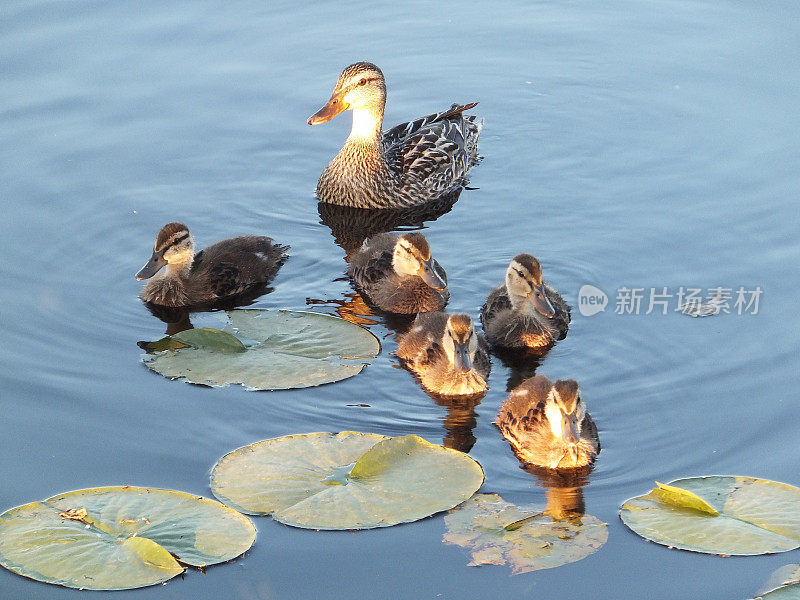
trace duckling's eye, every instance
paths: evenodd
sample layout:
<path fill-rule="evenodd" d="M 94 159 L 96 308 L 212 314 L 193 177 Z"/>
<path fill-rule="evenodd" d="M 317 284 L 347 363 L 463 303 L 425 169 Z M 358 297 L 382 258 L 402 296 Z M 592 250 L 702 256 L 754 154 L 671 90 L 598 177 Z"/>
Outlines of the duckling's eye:
<path fill-rule="evenodd" d="M 520 278 L 524 278 L 523 274 L 520 270 L 514 269 L 517 274 Z"/>
<path fill-rule="evenodd" d="M 367 81 L 367 79 L 365 78 L 361 78 L 358 83 L 359 86 L 363 86 L 366 85 Z"/>

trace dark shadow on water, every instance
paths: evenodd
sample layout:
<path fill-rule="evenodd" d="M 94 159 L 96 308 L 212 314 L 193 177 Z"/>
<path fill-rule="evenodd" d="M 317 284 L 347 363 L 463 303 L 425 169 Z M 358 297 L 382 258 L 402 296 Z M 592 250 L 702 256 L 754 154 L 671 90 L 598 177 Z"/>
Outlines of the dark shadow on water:
<path fill-rule="evenodd" d="M 434 221 L 451 210 L 461 193 L 461 188 L 446 196 L 422 205 L 399 209 L 365 209 L 340 206 L 322 202 L 318 203 L 320 222 L 330 228 L 335 241 L 345 252 L 347 261 L 352 252 L 360 248 L 366 238 L 376 234 L 399 229 L 422 229 L 425 222 Z"/>
<path fill-rule="evenodd" d="M 187 307 L 176 307 L 164 306 L 146 302 L 142 302 L 152 315 L 166 324 L 165 335 L 170 336 L 194 328 L 190 318 L 192 313 L 224 311 L 251 305 L 259 298 L 264 295 L 272 292 L 274 288 L 270 287 L 266 282 L 252 287 L 240 294 L 212 303 Z M 144 350 L 148 350 L 148 346 L 152 342 L 140 341 L 136 344 Z"/>
<path fill-rule="evenodd" d="M 433 394 L 429 394 L 439 406 L 445 407 L 447 411 L 443 424 L 445 431 L 442 446 L 457 450 L 467 453 L 471 450 L 476 441 L 473 431 L 477 424 L 477 416 L 476 408 L 486 393 L 477 396 L 467 397 L 444 397 Z"/>
<path fill-rule="evenodd" d="M 510 370 L 506 388 L 506 392 L 510 392 L 525 380 L 535 376 L 536 372 L 542 361 L 552 346 L 536 350 L 532 349 L 515 349 L 491 346 L 491 354 L 500 360 L 502 364 Z"/>

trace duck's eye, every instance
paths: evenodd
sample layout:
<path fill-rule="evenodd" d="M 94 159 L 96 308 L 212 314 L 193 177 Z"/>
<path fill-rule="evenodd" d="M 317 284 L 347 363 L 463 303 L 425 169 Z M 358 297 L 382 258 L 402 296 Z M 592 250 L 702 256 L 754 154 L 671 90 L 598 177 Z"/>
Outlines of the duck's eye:
<path fill-rule="evenodd" d="M 358 83 L 359 86 L 363 86 L 366 85 L 367 81 L 367 79 L 365 78 L 361 78 Z"/>

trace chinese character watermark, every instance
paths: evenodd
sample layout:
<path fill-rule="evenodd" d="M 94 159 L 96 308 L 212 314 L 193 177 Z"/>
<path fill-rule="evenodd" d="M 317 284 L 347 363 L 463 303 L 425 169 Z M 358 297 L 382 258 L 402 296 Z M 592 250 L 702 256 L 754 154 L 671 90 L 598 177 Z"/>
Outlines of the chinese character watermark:
<path fill-rule="evenodd" d="M 619 315 L 642 314 L 648 315 L 654 313 L 665 315 L 671 311 L 678 312 L 693 317 L 704 317 L 722 314 L 753 315 L 758 314 L 760 301 L 763 291 L 760 286 L 750 289 L 741 286 L 737 289 L 720 286 L 705 288 L 682 286 L 672 290 L 665 286 L 659 287 L 630 287 L 624 286 L 617 289 L 614 312 Z M 578 293 L 578 310 L 584 316 L 591 316 L 606 310 L 609 300 L 608 295 L 599 288 L 588 284 L 582 286 Z"/>

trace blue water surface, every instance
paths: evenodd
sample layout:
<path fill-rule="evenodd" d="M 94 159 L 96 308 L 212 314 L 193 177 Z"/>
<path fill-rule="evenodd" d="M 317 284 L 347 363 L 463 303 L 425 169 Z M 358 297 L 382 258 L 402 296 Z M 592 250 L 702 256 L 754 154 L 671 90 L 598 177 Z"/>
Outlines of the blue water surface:
<path fill-rule="evenodd" d="M 335 312 L 336 304 L 308 304 L 306 300 L 345 301 L 351 293 L 342 249 L 319 215 L 313 192 L 317 176 L 348 135 L 349 115 L 312 129 L 305 120 L 326 101 L 341 68 L 360 59 L 378 63 L 388 79 L 386 126 L 473 100 L 486 123 L 470 185 L 449 213 L 426 225 L 425 233 L 451 284 L 451 309 L 476 314 L 513 255 L 529 251 L 542 261 L 545 278 L 576 307 L 569 335 L 542 361 L 538 374 L 576 378 L 599 429 L 603 450 L 583 492 L 587 512 L 609 524 L 608 544 L 574 565 L 515 576 L 502 566 L 470 567 L 466 551 L 442 544 L 443 518 L 362 533 L 301 531 L 259 517 L 257 543 L 242 559 L 154 587 L 115 593 L 113 597 L 170 599 L 441 598 L 750 598 L 773 570 L 800 559 L 797 553 L 730 559 L 673 550 L 646 542 L 622 526 L 617 515 L 621 502 L 661 481 L 700 474 L 743 474 L 799 484 L 797 295 L 800 97 L 800 4 L 665 1 L 439 3 L 58 1 L 6 0 L 0 8 L 0 191 L 3 203 L 0 305 L 2 362 L 0 510 L 74 489 L 107 485 L 141 485 L 209 495 L 208 474 L 217 459 L 234 448 L 266 438 L 313 431 L 361 430 L 390 435 L 414 433 L 438 443 L 452 435 L 476 438 L 470 453 L 486 470 L 484 489 L 515 503 L 544 504 L 545 490 L 519 463 L 492 423 L 512 370 L 495 359 L 488 394 L 472 412 L 438 405 L 396 364 L 394 332 L 380 318 L 372 330 L 383 342 L 383 354 L 358 377 L 318 388 L 270 393 L 204 388 L 166 380 L 143 367 L 136 341 L 160 338 L 166 327 L 141 304 L 134 275 L 149 256 L 156 231 L 169 220 L 187 222 L 200 246 L 241 233 L 266 234 L 292 246 L 292 256 L 256 307 Z M 697 320 L 675 311 L 679 288 L 731 288 L 730 313 Z M 82 592 L 31 581 L 0 568 L 3 599 L 74 598 Z M 588 283 L 608 295 L 606 311 L 583 317 L 577 291 Z M 622 288 L 643 290 L 639 314 L 617 313 Z M 758 306 L 736 313 L 735 290 L 762 290 Z M 669 293 L 667 314 L 648 310 L 651 290 Z"/>

